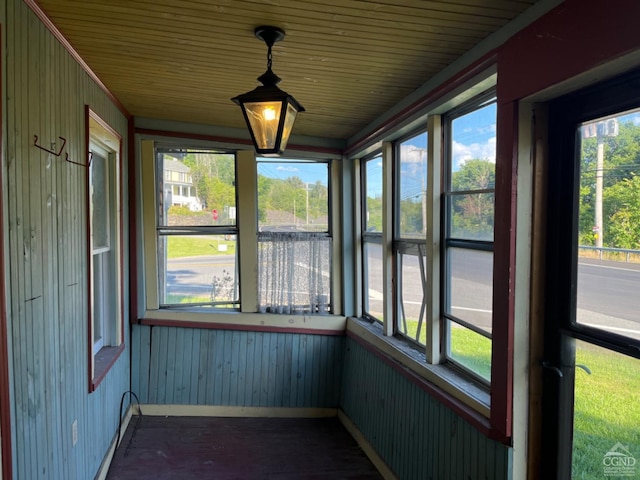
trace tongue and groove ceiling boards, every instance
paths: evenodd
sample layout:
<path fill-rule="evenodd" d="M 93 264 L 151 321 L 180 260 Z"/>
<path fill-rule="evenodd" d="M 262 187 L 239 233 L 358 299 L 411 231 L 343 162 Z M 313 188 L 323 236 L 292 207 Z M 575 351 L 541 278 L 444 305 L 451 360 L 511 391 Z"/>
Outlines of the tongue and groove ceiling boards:
<path fill-rule="evenodd" d="M 347 140 L 478 43 L 533 5 L 536 0 L 381 0 L 377 1 L 335 0 L 36 0 L 38 4 L 93 71 L 133 116 L 207 124 L 223 127 L 245 128 L 241 110 L 229 99 L 257 87 L 256 78 L 266 70 L 266 45 L 254 37 L 254 27 L 271 24 L 285 30 L 287 36 L 273 48 L 273 71 L 283 79 L 279 86 L 297 99 L 307 109 L 296 121 L 293 134 Z"/>

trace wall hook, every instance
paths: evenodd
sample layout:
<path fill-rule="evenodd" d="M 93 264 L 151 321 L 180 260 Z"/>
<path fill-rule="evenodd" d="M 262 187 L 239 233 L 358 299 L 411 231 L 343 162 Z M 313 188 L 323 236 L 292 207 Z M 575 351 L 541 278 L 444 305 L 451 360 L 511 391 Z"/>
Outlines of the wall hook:
<path fill-rule="evenodd" d="M 69 159 L 68 151 L 65 155 L 65 161 L 72 164 L 81 166 L 85 167 L 89 167 L 91 164 L 92 156 L 92 152 L 89 152 L 88 161 L 88 162 L 86 165 L 82 163 L 73 161 Z"/>
<path fill-rule="evenodd" d="M 63 143 L 58 152 L 53 151 L 42 146 L 38 145 L 38 135 L 34 135 L 34 146 L 49 153 L 55 155 L 53 156 L 59 157 L 61 154 L 66 144 L 66 139 L 62 137 L 57 137 L 62 140 Z"/>

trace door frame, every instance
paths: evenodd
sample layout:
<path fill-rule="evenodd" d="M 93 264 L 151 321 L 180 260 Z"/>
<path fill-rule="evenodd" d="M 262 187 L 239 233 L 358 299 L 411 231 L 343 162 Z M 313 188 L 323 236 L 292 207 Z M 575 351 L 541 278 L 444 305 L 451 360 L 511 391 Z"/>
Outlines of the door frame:
<path fill-rule="evenodd" d="M 579 141 L 577 127 L 582 123 L 609 115 L 640 107 L 640 70 L 636 70 L 549 102 L 549 139 L 545 237 L 546 260 L 545 265 L 543 349 L 542 411 L 541 478 L 571 479 L 575 359 L 575 340 L 580 340 L 640 359 L 640 343 L 623 336 L 576 323 L 577 292 L 578 224 L 580 161 L 578 155 Z"/>

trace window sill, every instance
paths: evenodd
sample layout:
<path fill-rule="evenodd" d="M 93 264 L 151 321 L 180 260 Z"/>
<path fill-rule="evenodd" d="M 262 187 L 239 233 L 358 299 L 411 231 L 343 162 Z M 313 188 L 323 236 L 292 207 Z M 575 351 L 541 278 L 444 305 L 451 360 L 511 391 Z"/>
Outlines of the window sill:
<path fill-rule="evenodd" d="M 488 392 L 445 365 L 431 365 L 426 363 L 425 355 L 402 340 L 392 337 L 384 336 L 380 325 L 357 319 L 349 318 L 347 322 L 347 334 L 385 360 L 392 360 L 395 368 L 400 370 L 414 382 L 481 429 L 490 429 L 489 419 L 490 413 L 490 396 Z"/>
<path fill-rule="evenodd" d="M 286 315 L 263 313 L 226 312 L 207 313 L 172 309 L 148 310 L 139 323 L 147 325 L 216 329 L 301 333 L 332 335 L 344 335 L 346 327 L 346 317 L 339 315 Z"/>
<path fill-rule="evenodd" d="M 94 375 L 90 382 L 90 392 L 95 391 L 119 357 L 125 348 L 125 344 L 123 342 L 120 346 L 114 347 L 104 347 L 94 356 L 93 361 Z"/>

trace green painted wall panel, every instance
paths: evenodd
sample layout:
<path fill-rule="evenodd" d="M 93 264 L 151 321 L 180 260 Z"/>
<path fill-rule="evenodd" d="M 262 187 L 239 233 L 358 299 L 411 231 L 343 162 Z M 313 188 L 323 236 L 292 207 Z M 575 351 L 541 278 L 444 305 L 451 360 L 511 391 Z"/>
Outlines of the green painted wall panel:
<path fill-rule="evenodd" d="M 81 479 L 93 478 L 116 431 L 120 397 L 129 387 L 129 352 L 125 351 L 96 392 L 88 394 L 87 325 L 86 204 L 85 199 L 86 168 L 63 161 L 67 153 L 74 162 L 86 158 L 85 133 L 85 103 L 126 138 L 127 120 L 41 23 L 22 0 L 8 0 L 2 3 L 7 22 L 3 25 L 5 65 L 4 137 L 6 142 L 2 168 L 7 187 L 3 203 L 7 238 L 7 286 L 11 397 L 12 403 L 11 431 L 13 452 L 14 478 L 48 478 Z M 59 135 L 68 141 L 60 158 L 50 155 L 33 146 L 34 135 L 38 135 L 40 144 L 50 149 L 53 140 L 60 149 Z M 78 444 L 72 446 L 71 427 L 75 419 L 78 426 Z M 126 189 L 126 174 L 122 184 Z"/>
<path fill-rule="evenodd" d="M 399 373 L 378 357 L 348 337 L 345 341 L 344 363 L 340 407 L 353 422 L 381 457 L 399 478 L 422 480 L 506 480 L 511 478 L 511 449 L 486 437 L 470 424 Z"/>
<path fill-rule="evenodd" d="M 133 351 L 133 366 L 140 369 L 132 373 L 133 386 L 142 403 L 241 406 L 336 408 L 339 402 L 345 337 L 301 334 L 215 330 L 133 325 L 133 338 L 143 338 L 148 334 L 149 342 L 140 341 L 140 348 Z"/>

